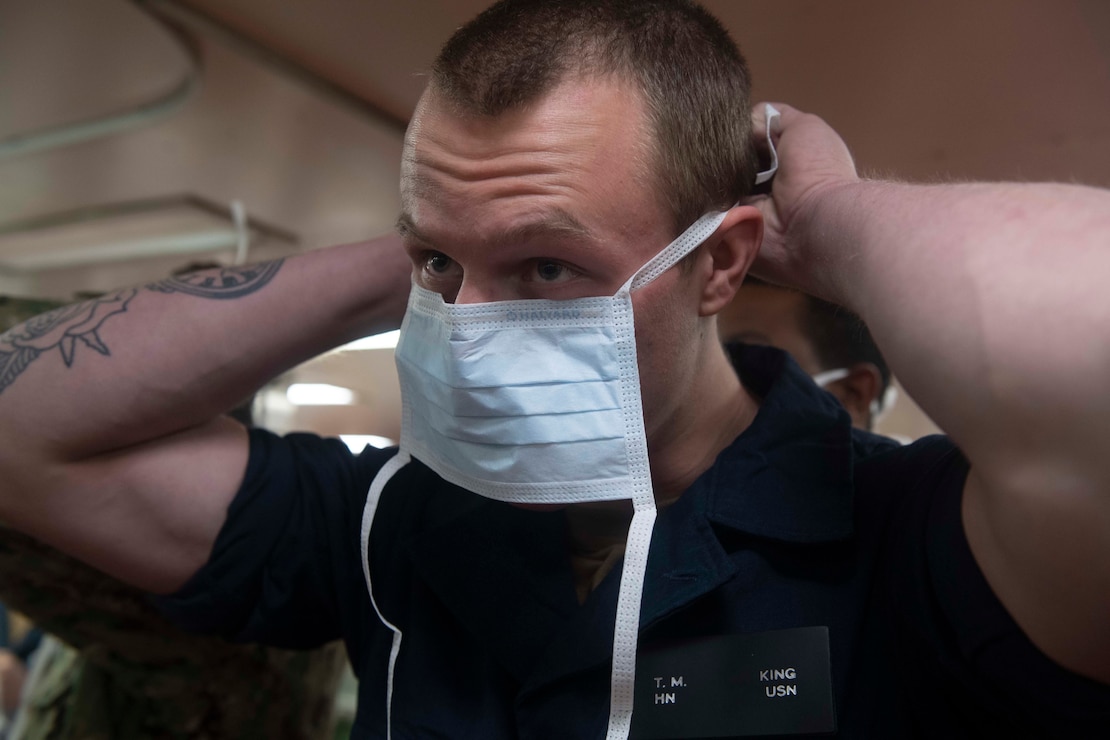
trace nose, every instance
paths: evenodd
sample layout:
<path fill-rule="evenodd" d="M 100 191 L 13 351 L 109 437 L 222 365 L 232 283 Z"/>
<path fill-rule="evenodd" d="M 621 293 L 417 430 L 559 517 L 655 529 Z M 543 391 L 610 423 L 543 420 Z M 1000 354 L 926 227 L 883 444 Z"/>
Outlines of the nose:
<path fill-rule="evenodd" d="M 507 299 L 492 281 L 484 280 L 467 275 L 463 280 L 452 302 L 458 305 L 494 302 Z"/>

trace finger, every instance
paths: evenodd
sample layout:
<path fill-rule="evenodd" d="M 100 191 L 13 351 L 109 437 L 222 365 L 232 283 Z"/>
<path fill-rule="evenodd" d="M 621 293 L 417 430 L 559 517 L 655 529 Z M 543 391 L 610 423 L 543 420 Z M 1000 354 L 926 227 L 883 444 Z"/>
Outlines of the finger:
<path fill-rule="evenodd" d="M 767 121 L 771 120 L 771 131 L 773 139 L 777 140 L 782 131 L 784 118 L 792 118 L 802 112 L 786 103 L 764 101 L 753 106 L 752 113 L 753 137 L 760 142 L 765 142 L 767 137 Z M 774 117 L 768 114 L 767 105 L 771 107 L 780 114 Z"/>
<path fill-rule="evenodd" d="M 781 227 L 781 219 L 772 197 L 765 195 L 747 196 L 741 199 L 741 205 L 753 207 L 761 213 L 763 221 L 762 243 L 766 244 L 774 240 Z"/>
<path fill-rule="evenodd" d="M 758 207 L 761 202 L 771 200 L 771 195 L 764 193 L 755 193 L 741 197 L 740 202 L 741 205 L 752 205 Z"/>

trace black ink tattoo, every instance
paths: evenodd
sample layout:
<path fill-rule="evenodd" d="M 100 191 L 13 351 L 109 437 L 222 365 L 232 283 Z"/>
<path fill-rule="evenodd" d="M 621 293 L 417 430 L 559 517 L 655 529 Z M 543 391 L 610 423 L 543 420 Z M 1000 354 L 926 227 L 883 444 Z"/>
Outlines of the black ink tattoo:
<path fill-rule="evenodd" d="M 40 352 L 34 348 L 24 347 L 16 348 L 7 352 L 3 347 L 5 337 L 0 334 L 0 394 L 33 361 L 39 356 Z"/>
<path fill-rule="evenodd" d="M 54 349 L 58 349 L 67 367 L 72 367 L 79 342 L 106 357 L 112 353 L 97 332 L 107 319 L 126 310 L 138 291 L 132 287 L 90 300 L 62 307 L 37 316 L 0 335 L 0 394 L 35 360 Z M 270 282 L 283 264 L 283 259 L 255 265 L 207 270 L 173 277 L 145 286 L 150 290 L 163 293 L 183 293 L 209 299 L 235 299 L 251 294 Z"/>
<path fill-rule="evenodd" d="M 33 318 L 0 336 L 0 393 L 10 385 L 32 362 L 51 350 L 58 349 L 67 367 L 73 366 L 78 341 L 105 356 L 111 354 L 98 333 L 101 326 L 110 316 L 127 311 L 127 306 L 137 293 L 135 289 L 129 288 L 91 300 L 58 308 Z"/>
<path fill-rule="evenodd" d="M 282 265 L 284 260 L 275 261 L 246 266 L 222 268 L 183 274 L 153 283 L 147 286 L 151 290 L 167 293 L 179 292 L 210 299 L 230 299 L 239 298 L 259 290 L 272 280 Z"/>

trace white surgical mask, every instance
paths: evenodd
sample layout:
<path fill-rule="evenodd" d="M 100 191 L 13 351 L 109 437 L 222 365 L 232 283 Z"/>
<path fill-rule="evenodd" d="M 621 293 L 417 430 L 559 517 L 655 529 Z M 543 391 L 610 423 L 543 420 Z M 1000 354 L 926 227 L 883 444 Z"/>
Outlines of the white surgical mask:
<path fill-rule="evenodd" d="M 630 729 L 641 594 L 656 509 L 649 468 L 636 349 L 632 292 L 650 283 L 715 233 L 728 211 L 704 215 L 632 276 L 614 295 L 564 300 L 520 300 L 458 305 L 445 303 L 439 294 L 413 285 L 396 352 L 402 399 L 402 430 L 398 454 L 383 467 L 371 485 L 363 515 L 361 547 L 364 575 L 377 616 L 394 634 L 387 686 L 387 723 L 390 715 L 394 666 L 401 644 L 401 631 L 383 615 L 374 597 L 368 562 L 368 540 L 377 503 L 388 480 L 414 456 L 450 483 L 504 503 L 559 504 L 629 499 L 635 510 L 628 534 L 615 622 L 608 739 L 627 738 Z M 770 172 L 760 173 L 761 182 L 770 178 Z M 768 105 L 768 118 L 779 113 Z"/>

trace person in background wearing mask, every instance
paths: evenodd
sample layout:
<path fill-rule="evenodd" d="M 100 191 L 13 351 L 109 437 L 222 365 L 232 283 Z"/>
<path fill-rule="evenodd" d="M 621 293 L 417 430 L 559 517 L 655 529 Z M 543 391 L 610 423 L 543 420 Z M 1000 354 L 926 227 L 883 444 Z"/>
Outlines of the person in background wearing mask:
<path fill-rule="evenodd" d="M 718 335 L 725 344 L 736 342 L 777 347 L 787 351 L 804 372 L 813 377 L 816 383 L 836 397 L 848 412 L 856 428 L 872 432 L 878 416 L 888 410 L 895 398 L 888 366 L 866 327 L 859 318 L 842 308 L 795 290 L 770 284 L 749 275 L 729 304 L 717 316 Z"/>
<path fill-rule="evenodd" d="M 402 166 L 401 254 L 380 243 L 345 245 L 263 265 L 171 279 L 44 315 L 0 337 L 0 518 L 163 598 L 160 605 L 182 623 L 239 639 L 299 648 L 343 637 L 360 684 L 355 737 L 606 738 L 812 734 L 877 737 L 1104 736 L 1110 726 L 1110 488 L 1108 366 L 1110 192 L 1070 185 L 919 186 L 859 180 L 844 143 L 821 119 L 784 105 L 750 107 L 747 66 L 723 27 L 698 6 L 679 0 L 504 0 L 456 32 L 440 53 L 406 136 Z M 749 271 L 845 306 L 866 320 L 895 373 L 948 434 L 907 446 L 856 446 L 844 411 L 777 349 L 745 347 L 736 373 L 717 338 L 715 320 Z M 340 441 L 247 429 L 220 414 L 281 370 L 344 341 L 395 326 L 404 316 L 397 356 L 405 407 L 400 449 L 351 454 Z M 585 566 L 567 508 L 614 522 L 625 543 L 623 560 L 599 579 Z M 780 147 L 771 195 L 758 196 L 753 137 Z"/>

